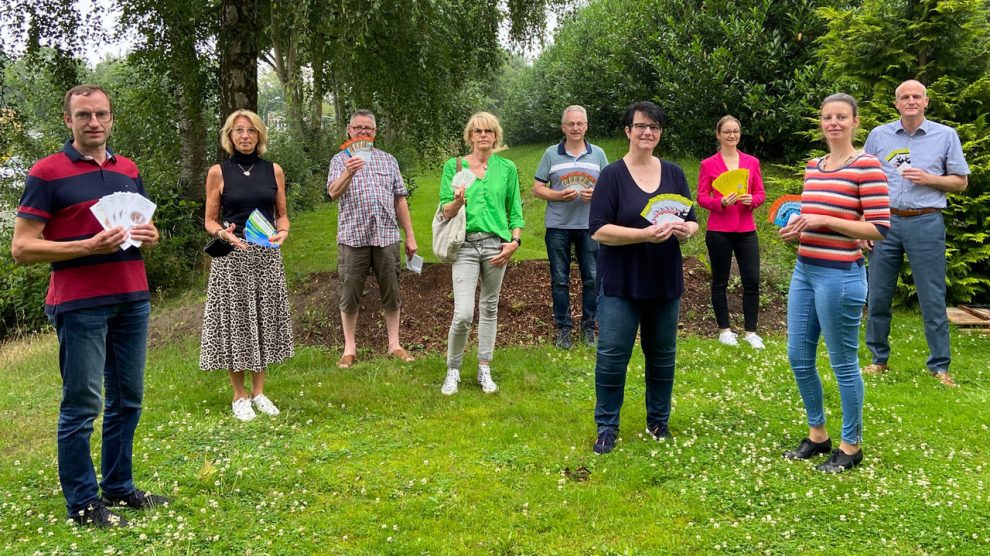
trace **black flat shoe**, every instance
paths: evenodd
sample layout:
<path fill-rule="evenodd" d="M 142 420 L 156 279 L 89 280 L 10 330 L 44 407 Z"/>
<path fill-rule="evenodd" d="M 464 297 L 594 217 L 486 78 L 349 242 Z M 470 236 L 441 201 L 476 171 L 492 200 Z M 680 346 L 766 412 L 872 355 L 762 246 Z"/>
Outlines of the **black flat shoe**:
<path fill-rule="evenodd" d="M 825 473 L 840 473 L 849 470 L 858 465 L 862 462 L 863 458 L 862 450 L 857 451 L 854 455 L 849 455 L 839 449 L 833 451 L 829 460 L 818 465 L 816 469 Z"/>
<path fill-rule="evenodd" d="M 794 460 L 804 460 L 819 454 L 828 454 L 832 448 L 831 438 L 819 443 L 811 441 L 808 437 L 804 438 L 796 449 L 785 452 L 783 455 L 786 458 Z"/>

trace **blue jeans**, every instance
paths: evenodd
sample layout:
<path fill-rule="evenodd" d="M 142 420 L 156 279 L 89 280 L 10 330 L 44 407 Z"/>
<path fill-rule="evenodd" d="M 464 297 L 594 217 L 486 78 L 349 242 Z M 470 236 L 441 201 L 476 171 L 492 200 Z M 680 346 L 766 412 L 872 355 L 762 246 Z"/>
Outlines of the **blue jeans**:
<path fill-rule="evenodd" d="M 946 310 L 946 270 L 945 227 L 940 211 L 914 217 L 891 216 L 891 227 L 885 240 L 876 242 L 869 260 L 868 318 L 866 332 L 866 341 L 874 363 L 887 363 L 890 355 L 889 335 L 892 317 L 891 306 L 904 256 L 907 255 L 919 299 L 925 335 L 930 353 L 926 363 L 928 369 L 934 373 L 949 371 L 950 359 L 949 325 Z"/>
<path fill-rule="evenodd" d="M 545 240 L 550 267 L 554 319 L 557 329 L 570 331 L 573 326 L 570 309 L 569 291 L 571 256 L 571 245 L 574 247 L 582 281 L 582 312 L 581 329 L 594 329 L 597 310 L 596 279 L 596 261 L 599 247 L 587 229 L 569 229 L 547 228 L 545 235 Z"/>
<path fill-rule="evenodd" d="M 675 365 L 677 328 L 680 299 L 648 301 L 607 296 L 600 290 L 598 300 L 600 330 L 595 370 L 596 392 L 595 419 L 599 433 L 607 429 L 618 429 L 620 410 L 623 402 L 625 380 L 637 333 L 639 328 L 645 363 L 645 390 L 647 425 L 666 424 L 670 414 Z"/>
<path fill-rule="evenodd" d="M 862 415 L 864 399 L 864 386 L 858 361 L 859 329 L 867 288 L 864 268 L 856 263 L 849 269 L 831 268 L 807 264 L 799 260 L 796 264 L 789 289 L 787 314 L 788 334 L 788 355 L 800 394 L 804 402 L 809 426 L 815 427 L 825 425 L 822 384 L 816 368 L 816 355 L 820 336 L 824 335 L 830 363 L 837 380 L 842 408 L 842 440 L 857 446 L 862 439 Z"/>
<path fill-rule="evenodd" d="M 104 408 L 101 465 L 102 481 L 98 484 L 105 494 L 123 496 L 135 490 L 132 480 L 132 456 L 134 435 L 141 413 L 150 303 L 146 300 L 69 311 L 57 314 L 53 320 L 59 341 L 59 359 L 63 388 L 57 432 L 58 471 L 69 514 L 73 515 L 98 499 L 98 488 L 95 471 L 90 452 L 90 441 L 94 421 L 99 414 L 102 400 Z M 105 400 L 100 394 L 105 387 Z"/>

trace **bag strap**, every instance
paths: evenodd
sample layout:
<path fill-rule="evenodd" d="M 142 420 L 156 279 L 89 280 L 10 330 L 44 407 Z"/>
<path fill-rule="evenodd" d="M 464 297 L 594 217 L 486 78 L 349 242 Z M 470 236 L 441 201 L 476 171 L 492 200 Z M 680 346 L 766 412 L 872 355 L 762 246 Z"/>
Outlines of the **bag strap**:
<path fill-rule="evenodd" d="M 462 169 L 462 160 L 460 157 L 456 157 L 456 172 L 458 172 L 459 173 Z"/>

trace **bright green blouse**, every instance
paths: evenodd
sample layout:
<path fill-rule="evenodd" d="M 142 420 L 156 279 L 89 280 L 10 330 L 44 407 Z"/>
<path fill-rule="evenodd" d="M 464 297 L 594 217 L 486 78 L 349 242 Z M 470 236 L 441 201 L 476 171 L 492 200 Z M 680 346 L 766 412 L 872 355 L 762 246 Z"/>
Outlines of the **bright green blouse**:
<path fill-rule="evenodd" d="M 525 227 L 521 202 L 518 172 L 514 162 L 493 154 L 488 161 L 488 166 L 484 178 L 478 178 L 466 189 L 466 233 L 484 232 L 496 234 L 505 242 L 511 241 L 511 230 Z M 440 202 L 446 204 L 453 201 L 454 195 L 452 180 L 456 172 L 456 158 L 451 158 L 444 165 L 441 181 Z"/>

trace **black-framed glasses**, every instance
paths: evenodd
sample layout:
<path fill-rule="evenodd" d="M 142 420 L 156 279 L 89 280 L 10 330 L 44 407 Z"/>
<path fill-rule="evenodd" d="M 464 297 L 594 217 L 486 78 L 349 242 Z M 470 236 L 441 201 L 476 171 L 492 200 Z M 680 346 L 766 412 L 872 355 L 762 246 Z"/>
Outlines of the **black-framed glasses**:
<path fill-rule="evenodd" d="M 376 127 L 358 126 L 350 126 L 350 129 L 358 133 L 371 134 L 375 132 L 377 128 Z"/>
<path fill-rule="evenodd" d="M 98 111 L 94 113 L 83 111 L 73 113 L 73 117 L 76 122 L 82 124 L 89 123 L 94 116 L 95 116 L 99 123 L 107 123 L 114 117 L 111 111 Z"/>
<path fill-rule="evenodd" d="M 633 123 L 629 127 L 637 132 L 642 133 L 648 130 L 654 133 L 659 133 L 661 129 L 661 125 L 655 124 Z"/>

